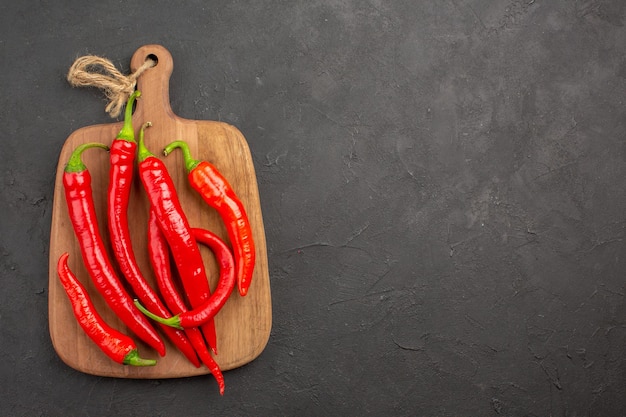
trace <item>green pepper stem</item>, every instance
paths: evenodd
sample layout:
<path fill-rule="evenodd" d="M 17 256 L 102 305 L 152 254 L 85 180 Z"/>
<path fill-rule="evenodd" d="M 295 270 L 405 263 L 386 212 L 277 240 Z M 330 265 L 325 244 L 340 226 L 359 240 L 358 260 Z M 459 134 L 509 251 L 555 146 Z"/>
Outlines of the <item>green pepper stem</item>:
<path fill-rule="evenodd" d="M 82 153 L 86 150 L 90 148 L 97 147 L 104 149 L 109 150 L 108 146 L 101 143 L 97 143 L 87 143 L 77 146 L 71 155 L 65 167 L 65 172 L 72 173 L 81 172 L 87 169 L 85 165 L 82 160 Z"/>
<path fill-rule="evenodd" d="M 191 172 L 194 169 L 200 164 L 200 161 L 193 158 L 186 142 L 179 140 L 171 143 L 165 147 L 163 152 L 165 156 L 169 155 L 175 148 L 180 148 L 183 154 L 184 161 L 187 173 Z"/>
<path fill-rule="evenodd" d="M 146 309 L 136 298 L 134 301 L 135 306 L 145 315 L 158 323 L 182 330 L 184 329 L 180 324 L 179 316 L 178 315 L 167 318 L 160 317 Z"/>
<path fill-rule="evenodd" d="M 124 358 L 123 363 L 124 365 L 139 366 L 152 366 L 156 365 L 157 361 L 153 359 L 145 359 L 140 357 L 137 350 L 133 348 Z"/>
<path fill-rule="evenodd" d="M 116 139 L 125 140 L 131 142 L 135 142 L 135 138 L 134 131 L 132 123 L 132 117 L 133 105 L 136 99 L 141 96 L 141 91 L 137 90 L 131 94 L 126 104 L 124 120 L 124 124 L 117 136 Z"/>
<path fill-rule="evenodd" d="M 154 156 L 145 146 L 144 139 L 144 130 L 148 127 L 152 126 L 152 123 L 148 121 L 141 126 L 139 133 L 139 138 L 137 156 L 138 162 L 142 162 L 149 157 Z"/>

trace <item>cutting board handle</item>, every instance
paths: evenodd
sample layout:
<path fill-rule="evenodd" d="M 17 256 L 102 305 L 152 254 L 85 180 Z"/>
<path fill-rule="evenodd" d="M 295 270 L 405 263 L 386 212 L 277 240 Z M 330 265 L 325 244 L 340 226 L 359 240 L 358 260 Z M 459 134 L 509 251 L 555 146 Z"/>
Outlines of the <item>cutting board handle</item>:
<path fill-rule="evenodd" d="M 170 105 L 169 92 L 169 80 L 173 70 L 173 58 L 169 51 L 161 45 L 145 45 L 136 50 L 131 59 L 131 71 L 134 72 L 149 59 L 156 61 L 156 65 L 148 69 L 142 73 L 137 82 L 137 89 L 141 91 L 142 95 L 138 101 L 135 116 L 141 120 L 161 120 L 174 119 L 175 117 Z"/>

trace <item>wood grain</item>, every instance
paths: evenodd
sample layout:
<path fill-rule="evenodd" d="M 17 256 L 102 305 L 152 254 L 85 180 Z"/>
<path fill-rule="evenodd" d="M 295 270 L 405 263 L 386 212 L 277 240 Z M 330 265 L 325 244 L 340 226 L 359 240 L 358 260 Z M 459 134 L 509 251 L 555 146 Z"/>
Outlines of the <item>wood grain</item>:
<path fill-rule="evenodd" d="M 150 56 L 158 60 L 157 65 L 143 73 L 138 80 L 138 88 L 142 94 L 132 118 L 136 132 L 145 121 L 153 122 L 145 135 L 146 146 L 156 155 L 160 155 L 164 145 L 179 138 L 187 141 L 194 156 L 215 164 L 229 181 L 243 202 L 250 220 L 256 245 L 256 265 L 252 283 L 248 295 L 242 298 L 235 290 L 224 307 L 215 318 L 218 340 L 218 354 L 214 357 L 224 371 L 246 364 L 258 357 L 268 342 L 271 326 L 271 299 L 265 236 L 256 177 L 248 144 L 239 130 L 232 126 L 221 122 L 188 120 L 177 116 L 171 110 L 169 96 L 169 79 L 173 70 L 172 55 L 160 45 L 147 45 L 138 49 L 131 59 L 131 70 L 135 70 Z M 138 368 L 118 365 L 105 356 L 82 331 L 72 313 L 68 299 L 59 282 L 56 270 L 57 259 L 64 252 L 69 252 L 69 266 L 86 286 L 99 312 L 110 325 L 128 334 L 128 330 L 108 308 L 93 286 L 83 264 L 79 247 L 68 218 L 62 182 L 63 169 L 72 150 L 79 144 L 95 141 L 110 144 L 121 128 L 121 122 L 86 127 L 73 132 L 67 139 L 60 153 L 55 184 L 50 246 L 49 273 L 49 329 L 55 350 L 66 364 L 77 370 L 94 375 L 128 378 L 170 378 L 209 374 L 207 367 L 196 368 L 163 336 L 168 351 L 163 358 L 145 344 L 137 342 L 142 357 L 158 359 L 156 367 Z M 202 227 L 213 231 L 228 241 L 227 235 L 218 214 L 204 202 L 188 185 L 180 152 L 176 151 L 168 157 L 162 157 L 175 183 L 184 209 L 192 227 Z M 133 243 L 138 263 L 147 280 L 154 286 L 154 278 L 148 258 L 146 242 L 148 205 L 139 180 L 135 177 L 129 209 L 129 218 Z M 106 195 L 109 165 L 108 153 L 98 149 L 93 149 L 84 153 L 83 159 L 93 177 L 93 190 L 100 229 L 106 244 L 110 247 L 106 225 Z M 219 272 L 210 250 L 201 247 L 211 287 L 215 287 Z"/>

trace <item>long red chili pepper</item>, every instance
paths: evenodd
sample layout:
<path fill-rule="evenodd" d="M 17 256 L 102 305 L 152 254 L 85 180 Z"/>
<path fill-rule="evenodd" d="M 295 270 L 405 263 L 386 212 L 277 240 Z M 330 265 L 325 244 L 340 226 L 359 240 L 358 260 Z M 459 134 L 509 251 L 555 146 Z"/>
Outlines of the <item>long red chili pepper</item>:
<path fill-rule="evenodd" d="M 135 99 L 142 94 L 136 90 L 129 98 L 126 105 L 124 123 L 123 127 L 111 144 L 110 151 L 110 163 L 108 197 L 108 227 L 114 254 L 121 271 L 137 297 L 151 309 L 166 317 L 172 316 L 155 292 L 145 279 L 137 263 L 132 245 L 128 221 L 128 213 L 129 199 L 132 185 L 137 145 L 132 122 L 132 110 Z M 165 334 L 175 345 L 197 368 L 201 365 L 192 345 L 183 332 L 178 331 L 172 332 L 170 328 L 160 326 Z"/>
<path fill-rule="evenodd" d="M 176 314 L 184 313 L 188 309 L 180 296 L 173 282 L 170 261 L 170 256 L 166 240 L 160 228 L 153 211 L 150 211 L 148 226 L 148 249 L 152 266 L 155 273 L 158 288 L 170 310 Z M 217 363 L 211 355 L 206 345 L 201 332 L 196 326 L 185 330 L 186 333 L 196 350 L 202 361 L 212 373 L 218 383 L 220 394 L 223 395 L 225 386 L 223 375 Z"/>
<path fill-rule="evenodd" d="M 235 275 L 235 266 L 234 259 L 229 247 L 215 234 L 205 229 L 193 228 L 192 232 L 196 240 L 203 244 L 207 245 L 213 252 L 219 265 L 220 275 L 217 287 L 211 297 L 200 306 L 190 311 L 180 312 L 172 317 L 161 317 L 151 312 L 136 301 L 135 305 L 146 315 L 159 323 L 174 327 L 180 329 L 193 328 L 201 325 L 216 315 L 226 302 L 233 291 L 236 282 Z M 164 283 L 160 289 L 162 294 L 172 292 L 176 294 L 173 283 Z"/>
<path fill-rule="evenodd" d="M 191 234 L 191 228 L 178 198 L 174 184 L 163 162 L 157 158 L 144 146 L 144 129 L 152 124 L 146 123 L 140 128 L 138 150 L 139 174 L 157 221 L 169 245 L 185 291 L 192 308 L 203 304 L 210 296 L 210 289 L 201 254 L 196 241 Z M 201 328 L 206 339 L 213 351 L 217 351 L 217 341 L 214 320 L 209 320 Z"/>
<path fill-rule="evenodd" d="M 82 152 L 92 147 L 109 148 L 105 145 L 96 143 L 87 143 L 77 147 L 71 155 L 65 169 L 63 180 L 67 205 L 71 222 L 80 247 L 83 260 L 96 288 L 109 306 L 132 332 L 157 351 L 161 356 L 165 356 L 165 346 L 158 334 L 147 319 L 135 306 L 132 299 L 118 278 L 108 257 L 98 226 L 91 188 L 91 176 L 81 158 Z"/>
<path fill-rule="evenodd" d="M 96 310 L 85 288 L 71 271 L 67 262 L 69 254 L 64 252 L 58 260 L 57 269 L 58 275 L 72 306 L 73 312 L 82 329 L 93 342 L 108 356 L 117 363 L 135 366 L 152 366 L 156 364 L 156 360 L 140 358 L 136 345 L 130 337 L 111 327 L 103 320 Z"/>
<path fill-rule="evenodd" d="M 166 156 L 178 147 L 182 150 L 189 181 L 192 187 L 198 192 L 208 205 L 216 209 L 224 221 L 233 250 L 235 256 L 237 272 L 237 283 L 240 295 L 245 296 L 251 283 L 255 261 L 255 247 L 250 224 L 244 206 L 228 182 L 215 166 L 205 161 L 199 161 L 192 158 L 187 144 L 182 141 L 175 141 L 167 146 L 163 151 Z"/>

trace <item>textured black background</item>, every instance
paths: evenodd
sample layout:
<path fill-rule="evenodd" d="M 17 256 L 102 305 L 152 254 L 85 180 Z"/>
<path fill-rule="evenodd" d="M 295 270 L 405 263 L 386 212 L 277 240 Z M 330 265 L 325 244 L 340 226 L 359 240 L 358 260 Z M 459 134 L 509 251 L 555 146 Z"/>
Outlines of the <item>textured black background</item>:
<path fill-rule="evenodd" d="M 392 416 L 626 416 L 626 245 L 624 241 L 626 218 L 626 103 L 626 3 L 621 0 L 237 1 L 102 1 L 98 2 L 25 0 L 0 3 L 0 278 L 0 414 L 8 416 Z M 248 139 L 257 171 L 268 243 L 273 307 L 273 329 L 264 353 L 249 365 L 226 373 L 227 394 L 221 399 L 211 376 L 172 380 L 121 380 L 84 375 L 65 366 L 53 351 L 47 327 L 48 251 L 54 176 L 60 147 L 73 130 L 89 125 L 110 122 L 100 90 L 71 88 L 65 80 L 68 68 L 78 55 L 97 54 L 107 57 L 126 73 L 134 50 L 149 43 L 160 43 L 172 53 L 175 65 L 170 92 L 174 113 L 186 118 L 225 121 L 238 127 Z"/>

